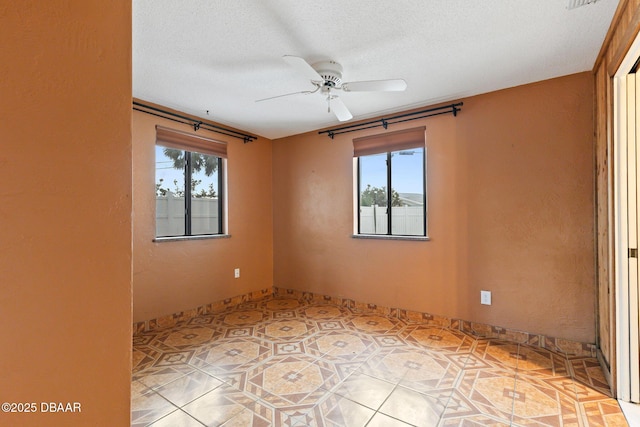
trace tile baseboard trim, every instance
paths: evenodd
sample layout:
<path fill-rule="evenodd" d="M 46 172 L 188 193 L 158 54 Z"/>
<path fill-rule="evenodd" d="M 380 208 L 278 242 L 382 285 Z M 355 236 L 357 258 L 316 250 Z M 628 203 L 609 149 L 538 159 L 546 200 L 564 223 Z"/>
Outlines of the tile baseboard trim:
<path fill-rule="evenodd" d="M 293 297 L 300 300 L 316 303 L 332 304 L 348 308 L 357 312 L 366 313 L 374 313 L 400 319 L 408 323 L 435 325 L 461 331 L 479 338 L 494 338 L 541 347 L 548 350 L 573 356 L 586 357 L 597 357 L 597 348 L 595 344 L 575 341 L 496 326 L 443 316 L 397 308 L 387 307 L 346 298 L 332 296 L 297 290 L 280 288 L 274 286 L 210 303 L 199 307 L 144 321 L 133 323 L 133 335 L 171 327 L 198 316 L 222 311 L 228 308 L 249 302 L 257 301 L 269 297 Z"/>
<path fill-rule="evenodd" d="M 225 299 L 216 301 L 196 308 L 179 312 L 148 320 L 133 323 L 133 336 L 143 333 L 173 327 L 180 323 L 198 316 L 222 311 L 230 307 L 233 307 L 245 303 L 260 300 L 274 295 L 274 291 L 272 287 L 262 289 L 255 291 Z"/>
<path fill-rule="evenodd" d="M 552 351 L 565 354 L 569 356 L 590 357 L 596 357 L 597 349 L 596 344 L 574 341 L 545 335 L 537 334 L 491 325 L 426 313 L 365 303 L 346 298 L 317 294 L 310 292 L 274 287 L 273 292 L 275 297 L 288 296 L 314 303 L 324 303 L 338 305 L 362 313 L 374 313 L 400 319 L 408 323 L 415 323 L 435 325 L 461 331 L 479 338 L 495 338 L 540 347 Z"/>

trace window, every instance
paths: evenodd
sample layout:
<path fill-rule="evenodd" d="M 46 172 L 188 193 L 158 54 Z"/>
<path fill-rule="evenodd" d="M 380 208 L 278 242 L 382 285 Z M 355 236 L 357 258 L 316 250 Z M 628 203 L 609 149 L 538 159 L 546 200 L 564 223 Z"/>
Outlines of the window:
<path fill-rule="evenodd" d="M 357 234 L 362 235 L 413 236 L 426 236 L 426 175 L 425 171 L 426 157 L 424 127 L 374 136 L 354 139 L 354 154 L 357 170 L 357 193 L 358 197 Z"/>
<path fill-rule="evenodd" d="M 157 134 L 155 151 L 156 165 L 155 186 L 156 208 L 156 237 L 197 236 L 223 234 L 223 203 L 224 199 L 223 170 L 226 145 L 213 140 L 163 128 L 157 126 Z"/>

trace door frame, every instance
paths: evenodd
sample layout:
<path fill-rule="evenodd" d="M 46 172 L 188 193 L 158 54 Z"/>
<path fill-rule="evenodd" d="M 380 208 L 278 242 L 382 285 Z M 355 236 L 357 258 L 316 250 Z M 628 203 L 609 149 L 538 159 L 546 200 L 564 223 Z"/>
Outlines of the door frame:
<path fill-rule="evenodd" d="M 615 325 L 616 395 L 619 400 L 639 402 L 638 379 L 633 380 L 629 374 L 631 366 L 631 342 L 637 343 L 637 336 L 633 340 L 629 306 L 631 302 L 629 292 L 629 260 L 628 256 L 629 238 L 627 194 L 628 190 L 627 179 L 628 146 L 627 133 L 627 84 L 626 77 L 632 70 L 640 56 L 640 35 L 634 41 L 613 77 L 613 153 L 614 189 L 613 193 L 614 225 L 613 231 L 614 237 L 614 248 L 615 318 Z"/>

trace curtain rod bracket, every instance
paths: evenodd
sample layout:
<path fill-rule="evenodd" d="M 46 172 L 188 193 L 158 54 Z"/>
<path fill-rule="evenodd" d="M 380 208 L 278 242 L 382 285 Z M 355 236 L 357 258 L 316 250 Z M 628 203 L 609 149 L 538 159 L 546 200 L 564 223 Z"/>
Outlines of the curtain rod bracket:
<path fill-rule="evenodd" d="M 384 119 L 379 120 L 381 121 L 382 125 L 383 128 L 386 129 L 388 128 L 388 122 Z"/>
<path fill-rule="evenodd" d="M 200 128 L 201 124 L 203 124 L 203 122 L 201 121 L 197 121 L 199 122 L 194 122 L 193 127 L 195 132 L 197 132 Z"/>

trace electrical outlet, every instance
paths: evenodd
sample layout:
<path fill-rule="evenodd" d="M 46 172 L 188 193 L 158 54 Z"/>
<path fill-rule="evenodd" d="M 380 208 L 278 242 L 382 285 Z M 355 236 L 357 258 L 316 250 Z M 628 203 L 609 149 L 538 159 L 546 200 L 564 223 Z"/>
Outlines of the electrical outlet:
<path fill-rule="evenodd" d="M 487 291 L 481 290 L 481 304 L 486 305 L 490 305 L 492 304 L 491 299 L 491 291 Z"/>
<path fill-rule="evenodd" d="M 235 278 L 239 278 L 240 276 L 240 268 L 235 268 L 234 272 L 234 276 Z"/>

